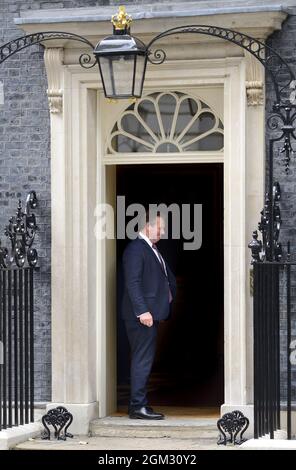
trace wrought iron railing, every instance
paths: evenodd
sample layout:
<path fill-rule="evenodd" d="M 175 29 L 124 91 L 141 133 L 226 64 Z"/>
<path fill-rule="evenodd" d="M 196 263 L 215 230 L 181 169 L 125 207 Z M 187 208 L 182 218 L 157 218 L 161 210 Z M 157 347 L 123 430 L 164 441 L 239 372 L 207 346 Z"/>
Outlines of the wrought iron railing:
<path fill-rule="evenodd" d="M 5 232 L 11 243 L 10 249 L 0 247 L 0 430 L 34 421 L 34 272 L 37 268 L 37 251 L 32 246 L 37 228 L 34 214 L 29 211 L 37 205 L 36 193 L 32 191 L 27 198 L 26 207 L 23 213 L 20 200 L 15 216 L 11 218 Z"/>
<path fill-rule="evenodd" d="M 296 412 L 296 306 L 295 302 L 296 286 L 296 261 L 290 261 L 288 256 L 286 261 L 272 262 L 254 262 L 254 382 L 254 437 L 258 438 L 268 434 L 273 440 L 276 430 L 286 430 L 288 439 L 296 438 L 296 429 L 294 416 Z"/>
<path fill-rule="evenodd" d="M 281 197 L 281 189 L 279 183 L 275 182 L 266 194 L 264 207 L 261 213 L 261 219 L 258 225 L 262 240 L 258 240 L 258 231 L 253 231 L 253 239 L 249 244 L 252 254 L 253 276 L 254 338 L 254 435 L 256 439 L 268 434 L 272 440 L 277 430 L 286 430 L 288 439 L 296 438 L 296 424 L 294 424 L 296 413 L 296 260 L 295 255 L 291 256 L 290 243 L 283 247 L 280 241 L 280 233 L 282 222 L 280 207 Z"/>

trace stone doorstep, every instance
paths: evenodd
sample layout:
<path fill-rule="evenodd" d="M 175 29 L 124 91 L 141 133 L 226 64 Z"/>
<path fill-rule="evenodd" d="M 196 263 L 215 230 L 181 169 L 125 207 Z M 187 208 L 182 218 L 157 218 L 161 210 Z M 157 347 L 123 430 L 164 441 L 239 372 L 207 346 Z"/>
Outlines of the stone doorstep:
<path fill-rule="evenodd" d="M 20 449 L 25 450 L 56 450 L 60 449 L 69 450 L 80 450 L 95 449 L 100 450 L 104 449 L 109 450 L 142 450 L 189 449 L 196 450 L 207 449 L 216 450 L 222 448 L 221 450 L 226 450 L 225 446 L 217 446 L 218 432 L 215 419 L 185 419 L 170 417 L 164 420 L 159 421 L 137 420 L 130 420 L 126 415 L 122 417 L 109 417 L 93 420 L 90 424 L 90 431 L 89 436 L 81 436 L 75 435 L 73 439 L 68 438 L 66 441 L 57 441 L 53 439 L 49 441 L 42 441 L 39 437 L 15 446 L 16 450 Z"/>
<path fill-rule="evenodd" d="M 216 443 L 218 438 L 218 431 L 215 419 L 195 419 L 173 418 L 168 417 L 164 420 L 157 420 L 153 421 L 136 419 L 132 420 L 127 417 L 109 417 L 93 420 L 90 424 L 90 434 L 93 436 L 110 437 L 161 438 L 171 438 L 184 439 L 189 438 L 210 440 Z"/>
<path fill-rule="evenodd" d="M 131 419 L 126 415 L 121 416 L 110 416 L 103 418 L 98 418 L 93 420 L 89 425 L 100 426 L 118 426 L 122 427 L 126 426 L 141 427 L 184 427 L 205 428 L 203 427 L 213 428 L 213 427 L 217 430 L 217 418 L 201 418 L 197 417 L 193 418 L 166 416 L 164 420 L 153 420 Z"/>
<path fill-rule="evenodd" d="M 22 443 L 15 446 L 15 449 L 30 450 L 36 449 L 47 450 L 65 449 L 72 450 L 77 449 L 81 450 L 92 449 L 174 449 L 216 449 L 226 450 L 225 446 L 217 446 L 218 432 L 216 424 L 216 419 L 189 419 L 170 417 L 160 421 L 136 420 L 130 420 L 126 415 L 122 417 L 109 417 L 93 420 L 90 424 L 90 431 L 89 436 L 81 436 L 75 435 L 73 439 L 68 438 L 66 441 L 57 441 L 53 439 L 46 441 L 41 440 L 40 436 Z M 228 450 L 232 446 L 226 446 Z"/>

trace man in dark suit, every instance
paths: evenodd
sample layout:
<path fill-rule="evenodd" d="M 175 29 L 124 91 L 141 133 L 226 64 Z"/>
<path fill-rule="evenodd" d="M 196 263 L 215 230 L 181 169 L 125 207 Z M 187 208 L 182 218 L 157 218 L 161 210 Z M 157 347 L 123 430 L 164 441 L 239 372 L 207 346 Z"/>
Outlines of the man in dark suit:
<path fill-rule="evenodd" d="M 171 309 L 171 304 L 176 294 L 176 280 L 174 275 L 158 250 L 156 244 L 165 233 L 165 220 L 159 213 L 149 219 L 148 210 L 137 238 L 129 243 L 123 254 L 123 266 L 125 283 L 122 308 L 122 314 L 125 324 L 131 351 L 131 391 L 129 407 L 129 416 L 133 419 L 163 419 L 164 415 L 153 411 L 148 405 L 147 396 L 147 384 L 155 356 L 157 333 L 159 322 L 168 319 Z"/>

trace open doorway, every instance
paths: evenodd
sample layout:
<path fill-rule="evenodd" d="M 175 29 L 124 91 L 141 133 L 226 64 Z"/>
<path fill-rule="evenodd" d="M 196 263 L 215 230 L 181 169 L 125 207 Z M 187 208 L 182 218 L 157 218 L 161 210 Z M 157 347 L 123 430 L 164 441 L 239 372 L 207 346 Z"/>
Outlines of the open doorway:
<path fill-rule="evenodd" d="M 219 407 L 224 401 L 224 334 L 223 319 L 224 315 L 223 258 L 223 165 L 216 163 L 211 164 L 194 164 L 118 165 L 116 171 L 117 195 L 126 196 L 126 205 L 137 202 L 146 205 L 150 203 L 181 204 L 202 204 L 203 215 L 202 226 L 202 244 L 199 250 L 183 250 L 184 239 L 176 240 L 161 240 L 158 245 L 159 249 L 177 277 L 178 292 L 171 319 L 161 324 L 159 328 L 157 352 L 153 369 L 148 387 L 148 399 L 151 406 L 202 407 Z M 117 374 L 117 401 L 119 407 L 127 405 L 129 393 L 129 349 L 123 322 L 120 316 L 120 307 L 122 292 L 122 279 L 121 260 L 123 251 L 129 240 L 117 240 L 118 297 Z"/>

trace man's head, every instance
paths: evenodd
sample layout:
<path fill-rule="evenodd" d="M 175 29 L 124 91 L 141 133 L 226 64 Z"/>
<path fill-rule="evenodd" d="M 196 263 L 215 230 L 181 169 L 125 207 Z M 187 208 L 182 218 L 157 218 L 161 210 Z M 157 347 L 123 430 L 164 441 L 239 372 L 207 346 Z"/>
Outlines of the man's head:
<path fill-rule="evenodd" d="M 140 229 L 151 241 L 153 243 L 157 243 L 160 239 L 165 233 L 165 220 L 163 216 L 162 216 L 160 212 L 153 213 L 151 214 L 148 209 L 145 214 L 145 218 L 142 221 Z"/>

